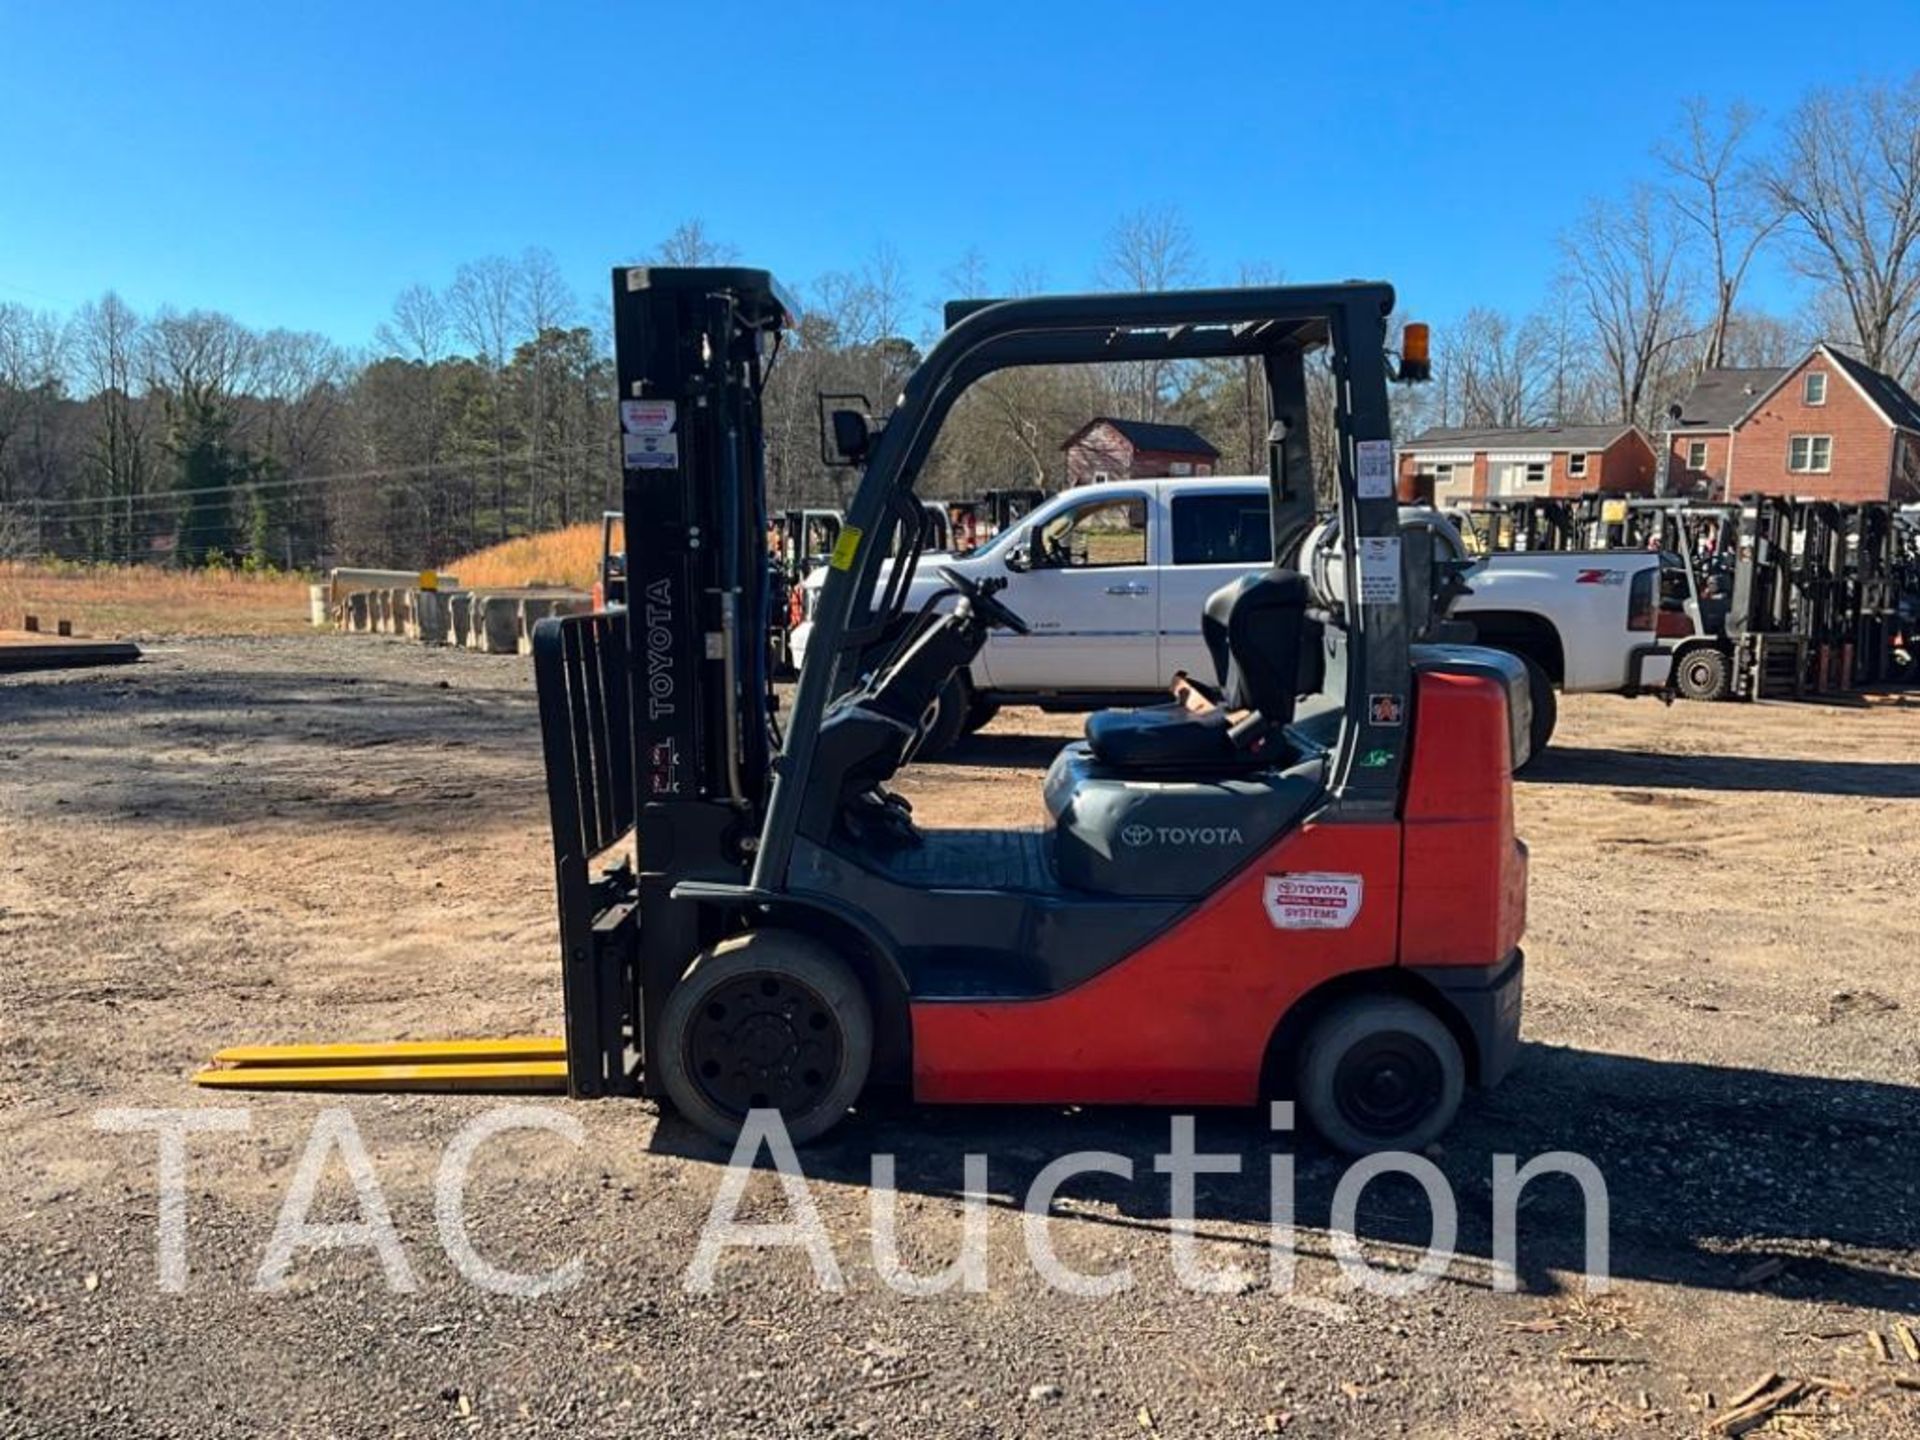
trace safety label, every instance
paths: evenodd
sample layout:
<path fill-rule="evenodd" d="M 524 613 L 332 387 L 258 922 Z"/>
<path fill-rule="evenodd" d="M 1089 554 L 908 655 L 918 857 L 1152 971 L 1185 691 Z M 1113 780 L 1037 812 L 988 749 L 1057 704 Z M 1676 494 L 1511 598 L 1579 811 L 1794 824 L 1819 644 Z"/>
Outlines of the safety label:
<path fill-rule="evenodd" d="M 1264 907 L 1273 926 L 1282 929 L 1344 929 L 1350 926 L 1359 913 L 1362 900 L 1363 881 L 1361 875 L 1324 872 L 1299 872 L 1266 876 L 1263 894 Z"/>
<path fill-rule="evenodd" d="M 669 433 L 674 429 L 676 418 L 676 402 L 669 400 L 630 399 L 622 401 L 620 406 L 623 432 L 633 435 L 659 435 Z"/>
<path fill-rule="evenodd" d="M 1403 725 L 1405 706 L 1404 697 L 1396 693 L 1377 693 L 1370 695 L 1368 710 L 1369 721 L 1373 726 L 1387 727 Z"/>
<path fill-rule="evenodd" d="M 859 527 L 845 525 L 830 555 L 829 564 L 834 570 L 845 571 L 851 569 L 858 552 L 863 533 Z"/>
<path fill-rule="evenodd" d="M 1359 541 L 1360 581 L 1360 600 L 1363 605 L 1399 605 L 1402 596 L 1401 573 L 1401 543 L 1399 537 L 1363 537 Z"/>
<path fill-rule="evenodd" d="M 1394 493 L 1392 444 L 1386 440 L 1366 440 L 1357 443 L 1357 486 L 1359 499 L 1391 499 Z"/>
<path fill-rule="evenodd" d="M 677 435 L 669 433 L 629 433 L 623 436 L 623 453 L 625 467 L 635 469 L 671 469 L 678 465 Z"/>

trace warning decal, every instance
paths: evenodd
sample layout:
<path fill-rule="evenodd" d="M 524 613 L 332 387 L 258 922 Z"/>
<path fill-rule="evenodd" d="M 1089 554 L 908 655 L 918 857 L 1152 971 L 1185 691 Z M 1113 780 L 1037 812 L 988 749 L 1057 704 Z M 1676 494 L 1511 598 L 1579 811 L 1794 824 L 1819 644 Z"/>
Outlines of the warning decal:
<path fill-rule="evenodd" d="M 1394 494 L 1392 444 L 1387 440 L 1366 440 L 1357 443 L 1357 485 L 1358 497 L 1363 500 L 1392 498 Z"/>
<path fill-rule="evenodd" d="M 648 400 L 633 399 L 622 401 L 620 408 L 624 433 L 636 435 L 662 435 L 674 430 L 676 418 L 676 402 L 669 400 Z"/>
<path fill-rule="evenodd" d="M 1362 605 L 1400 605 L 1402 597 L 1401 574 L 1401 542 L 1399 536 L 1385 537 L 1361 536 L 1359 542 L 1360 580 L 1360 597 Z"/>
<path fill-rule="evenodd" d="M 1298 872 L 1267 876 L 1263 891 L 1263 901 L 1270 922 L 1279 929 L 1345 929 L 1351 925 L 1361 908 L 1363 884 L 1361 875 L 1323 872 Z"/>

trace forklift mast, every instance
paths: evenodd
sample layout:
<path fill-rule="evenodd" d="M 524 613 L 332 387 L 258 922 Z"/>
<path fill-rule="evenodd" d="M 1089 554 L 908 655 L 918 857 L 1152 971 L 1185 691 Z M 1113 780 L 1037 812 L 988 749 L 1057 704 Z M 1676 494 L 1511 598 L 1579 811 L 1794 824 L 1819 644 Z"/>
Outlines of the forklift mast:
<path fill-rule="evenodd" d="M 699 822 L 732 832 L 731 852 L 744 863 L 768 769 L 771 689 L 764 640 L 770 619 L 760 389 L 787 306 L 764 271 L 707 272 L 635 268 L 614 273 L 616 355 L 628 548 L 628 590 L 636 617 L 631 677 L 639 801 L 644 807 L 702 807 L 675 815 L 675 826 Z"/>

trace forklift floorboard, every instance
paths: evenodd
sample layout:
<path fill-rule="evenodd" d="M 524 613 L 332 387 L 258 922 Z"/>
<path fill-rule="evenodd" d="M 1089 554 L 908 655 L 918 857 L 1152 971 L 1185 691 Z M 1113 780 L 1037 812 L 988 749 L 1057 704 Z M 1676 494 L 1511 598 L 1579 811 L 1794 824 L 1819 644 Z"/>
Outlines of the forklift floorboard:
<path fill-rule="evenodd" d="M 1035 828 L 1011 830 L 931 829 L 922 831 L 922 844 L 901 849 L 885 858 L 883 865 L 889 876 L 908 883 L 936 888 L 963 889 L 1004 889 L 1045 892 L 1060 888 L 1052 870 L 1050 847 L 1051 829 Z"/>

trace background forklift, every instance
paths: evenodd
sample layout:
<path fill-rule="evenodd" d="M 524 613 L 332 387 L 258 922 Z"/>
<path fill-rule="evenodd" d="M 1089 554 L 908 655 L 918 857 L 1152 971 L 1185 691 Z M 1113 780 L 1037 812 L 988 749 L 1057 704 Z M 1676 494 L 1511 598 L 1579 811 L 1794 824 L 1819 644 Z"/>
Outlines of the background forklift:
<path fill-rule="evenodd" d="M 802 581 L 811 570 L 823 563 L 838 541 L 844 518 L 837 509 L 786 509 L 772 516 L 767 529 L 767 549 L 772 571 L 772 594 L 770 602 L 770 637 L 777 677 L 790 680 L 796 673 L 790 642 L 791 631 L 802 621 Z"/>
<path fill-rule="evenodd" d="M 797 1141 L 832 1127 L 872 1084 L 904 1087 L 922 1102 L 1238 1105 L 1292 1093 L 1321 1135 L 1348 1152 L 1424 1146 L 1448 1125 L 1467 1085 L 1498 1082 L 1518 1049 L 1527 858 L 1513 831 L 1511 773 L 1528 755 L 1528 680 L 1520 662 L 1498 651 L 1430 643 L 1445 561 L 1400 529 L 1387 410 L 1389 286 L 1371 283 L 961 302 L 884 425 L 847 409 L 829 417 L 837 450 L 865 465 L 814 615 L 816 629 L 783 732 L 774 705 L 760 395 L 792 308 L 760 270 L 631 268 L 613 275 L 625 475 L 626 606 L 540 624 L 534 642 L 563 950 L 565 1038 L 232 1048 L 196 1081 L 244 1088 L 565 1088 L 576 1097 L 648 1094 L 724 1138 L 754 1109 L 777 1108 Z M 1045 823 L 1019 830 L 921 829 L 886 782 L 913 758 L 948 678 L 974 658 L 991 627 L 1024 628 L 993 580 L 958 573 L 903 626 L 904 598 L 931 531 L 913 484 L 952 403 L 974 382 L 1007 366 L 1226 358 L 1260 359 L 1276 419 L 1268 446 L 1274 555 L 1296 554 L 1314 523 L 1306 360 L 1322 350 L 1334 376 L 1339 523 L 1313 578 L 1280 567 L 1234 579 L 1202 607 L 1214 678 L 1176 677 L 1169 704 L 1095 713 L 1045 776 Z M 1410 327 L 1395 379 L 1426 378 L 1425 335 Z"/>
<path fill-rule="evenodd" d="M 1401 543 L 1392 481 L 1385 284 L 1035 298 L 949 305 L 947 327 L 882 425 L 848 409 L 829 417 L 837 450 L 865 465 L 815 613 L 815 636 L 783 732 L 776 723 L 765 635 L 770 609 L 760 394 L 792 309 L 764 271 L 638 268 L 613 274 L 619 395 L 674 436 L 672 465 L 627 469 L 628 609 L 543 623 L 534 637 L 563 937 L 567 1084 L 574 1095 L 642 1094 L 665 1099 L 705 1131 L 729 1137 L 750 1109 L 776 1107 L 798 1140 L 824 1132 L 873 1084 L 905 1086 L 923 1102 L 1249 1104 L 1273 1090 L 1295 1094 L 1323 1135 L 1348 1151 L 1424 1145 L 1450 1122 L 1467 1084 L 1498 1081 L 1518 1045 L 1526 858 L 1513 833 L 1510 772 L 1527 743 L 1526 674 L 1498 652 L 1409 644 L 1425 627 L 1430 558 Z M 1207 601 L 1203 622 L 1217 671 L 1165 706 L 1095 714 L 1045 778 L 1046 822 L 1026 830 L 922 830 L 886 782 L 912 759 L 939 689 L 996 627 L 1023 628 L 994 585 L 957 576 L 873 663 L 873 642 L 894 627 L 927 533 L 913 485 L 945 415 L 968 385 L 1006 366 L 1242 357 L 1263 361 L 1277 423 L 1269 453 L 1276 554 L 1290 553 L 1314 518 L 1304 363 L 1324 349 L 1335 376 L 1342 561 L 1337 594 L 1279 568 L 1234 581 Z M 1424 378 L 1424 353 L 1399 360 L 1399 378 Z"/>

